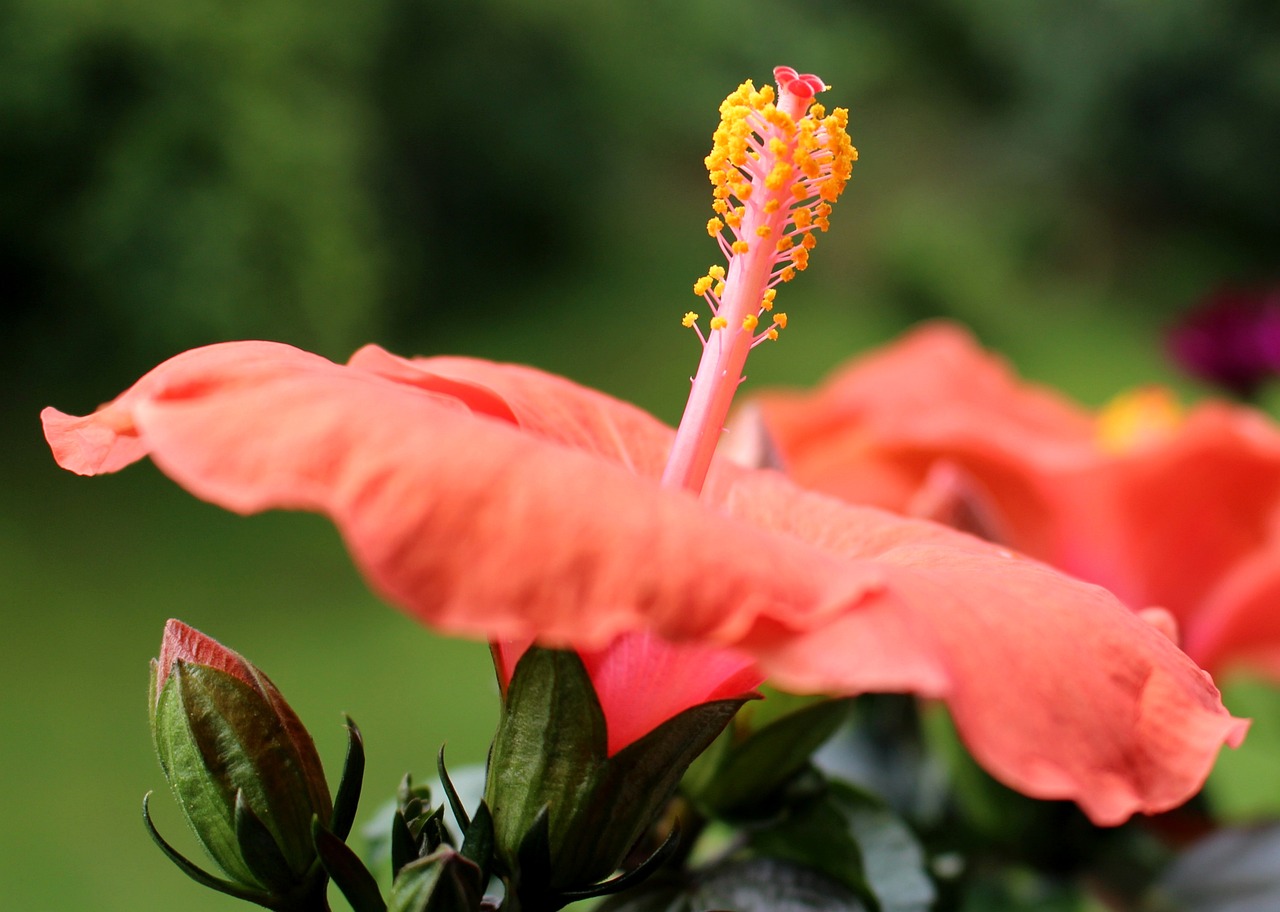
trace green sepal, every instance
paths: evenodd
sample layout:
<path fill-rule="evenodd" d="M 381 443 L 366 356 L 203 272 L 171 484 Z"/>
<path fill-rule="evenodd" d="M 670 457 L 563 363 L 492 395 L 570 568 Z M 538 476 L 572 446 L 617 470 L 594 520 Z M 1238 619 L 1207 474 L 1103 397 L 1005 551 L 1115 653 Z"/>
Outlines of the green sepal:
<path fill-rule="evenodd" d="M 479 909 L 483 894 L 484 883 L 481 879 L 480 868 L 473 862 L 449 847 L 442 847 L 434 853 L 416 861 L 402 870 L 393 883 L 386 912 L 474 912 Z"/>
<path fill-rule="evenodd" d="M 335 834 L 326 829 L 317 818 L 313 818 L 312 828 L 314 845 L 320 862 L 329 876 L 355 912 L 386 912 L 386 905 L 378 888 L 376 880 L 356 854 Z"/>
<path fill-rule="evenodd" d="M 517 854 L 539 815 L 548 814 L 548 858 L 562 858 L 558 848 L 582 805 L 589 800 L 606 756 L 607 739 L 605 718 L 587 672 L 579 656 L 575 652 L 532 647 L 524 653 L 513 672 L 490 753 L 485 800 L 493 813 L 497 855 L 508 870 L 519 869 Z M 577 886 L 590 881 L 576 881 L 576 859 L 563 858 L 568 870 L 551 875 L 551 881 L 559 886 Z"/>
<path fill-rule="evenodd" d="M 470 827 L 470 820 L 463 804 L 448 774 L 445 762 L 445 745 L 442 744 L 437 755 L 437 769 L 439 779 L 446 794 L 446 798 L 458 824 L 460 831 L 464 832 Z"/>
<path fill-rule="evenodd" d="M 654 852 L 630 870 L 608 881 L 600 883 L 581 891 L 569 891 L 563 894 L 561 898 L 569 902 L 573 902 L 615 894 L 634 888 L 652 876 L 678 849 L 681 839 L 681 830 L 678 820 L 664 841 Z"/>
<path fill-rule="evenodd" d="M 555 897 L 581 892 L 614 873 L 656 820 L 677 786 L 689 763 L 712 742 L 747 698 L 708 702 L 683 711 L 609 758 L 606 721 L 586 668 L 577 653 L 532 647 L 520 658 L 509 684 L 497 735 L 491 748 L 486 799 L 493 811 L 498 861 L 503 871 L 516 875 L 520 896 L 542 909 Z"/>
<path fill-rule="evenodd" d="M 348 746 L 338 787 L 333 803 L 333 811 L 328 829 L 340 840 L 345 840 L 349 834 L 354 823 L 360 798 L 365 767 L 365 754 L 362 736 L 359 728 L 350 716 L 343 715 L 348 735 Z"/>
<path fill-rule="evenodd" d="M 234 812 L 234 822 L 237 842 L 241 856 L 257 881 L 261 883 L 273 894 L 287 894 L 299 883 L 299 878 L 294 875 L 269 829 L 258 817 L 245 801 L 243 791 L 237 791 Z"/>
<path fill-rule="evenodd" d="M 590 799 L 578 811 L 573 825 L 558 844 L 553 843 L 554 853 L 578 860 L 579 880 L 571 884 L 557 881 L 555 886 L 565 889 L 582 888 L 612 874 L 662 812 L 691 762 L 714 741 L 747 699 L 741 698 L 699 704 L 679 713 L 608 759 L 597 777 Z"/>
<path fill-rule="evenodd" d="M 252 889 L 208 873 L 173 848 L 158 832 L 149 814 L 149 799 L 152 793 L 148 792 L 144 796 L 142 813 L 144 824 L 151 839 L 168 859 L 192 880 L 208 888 L 232 897 L 271 908 L 272 896 L 261 890 Z"/>
<path fill-rule="evenodd" d="M 481 883 L 487 884 L 490 876 L 495 845 L 493 819 L 486 803 L 482 800 L 468 823 L 462 839 L 460 854 L 475 863 L 479 867 Z"/>
<path fill-rule="evenodd" d="M 758 711 L 748 713 L 743 726 L 752 730 L 742 739 L 733 728 L 725 732 L 714 746 L 698 759 L 682 785 L 685 794 L 706 816 L 737 820 L 770 816 L 778 810 L 769 800 L 791 779 L 807 767 L 814 751 L 830 738 L 849 716 L 853 703 L 850 699 L 799 698 L 777 693 L 756 706 Z"/>

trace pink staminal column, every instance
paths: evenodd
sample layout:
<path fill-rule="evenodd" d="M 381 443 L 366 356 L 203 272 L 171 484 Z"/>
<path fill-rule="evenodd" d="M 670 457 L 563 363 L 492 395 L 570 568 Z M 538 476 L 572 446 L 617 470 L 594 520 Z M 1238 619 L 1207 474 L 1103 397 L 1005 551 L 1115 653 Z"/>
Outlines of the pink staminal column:
<path fill-rule="evenodd" d="M 820 78 L 780 66 L 773 71 L 778 91 L 767 85 L 758 90 L 748 80 L 721 103 L 721 122 L 713 137 L 713 148 L 705 161 L 712 184 L 714 217 L 708 222 L 708 233 L 717 239 L 728 266 L 715 265 L 693 285 L 695 294 L 705 299 L 711 311 L 710 331 L 704 335 L 692 310 L 684 316 L 684 325 L 696 329 L 704 351 L 662 480 L 663 485 L 700 492 L 751 349 L 764 341 L 775 340 L 787 323 L 786 313 L 773 313 L 776 287 L 807 267 L 809 252 L 816 244 L 814 229 L 826 231 L 832 206 L 846 185 L 857 153 L 846 132 L 848 111 L 837 108 L 830 115 L 814 98 L 827 87 Z"/>

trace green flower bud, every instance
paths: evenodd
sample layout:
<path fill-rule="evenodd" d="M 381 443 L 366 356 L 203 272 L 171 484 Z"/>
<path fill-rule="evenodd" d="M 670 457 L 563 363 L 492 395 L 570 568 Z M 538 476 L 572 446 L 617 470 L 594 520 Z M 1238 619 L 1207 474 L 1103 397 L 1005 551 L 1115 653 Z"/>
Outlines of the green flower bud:
<path fill-rule="evenodd" d="M 328 822 L 333 814 L 332 801 L 312 739 L 271 681 L 241 656 L 182 623 L 171 619 L 166 626 L 159 659 L 153 661 L 149 704 L 153 740 L 161 767 L 180 808 L 202 845 L 243 897 L 279 908 L 294 907 L 286 898 L 323 890 L 324 879 L 312 841 L 312 818 Z"/>

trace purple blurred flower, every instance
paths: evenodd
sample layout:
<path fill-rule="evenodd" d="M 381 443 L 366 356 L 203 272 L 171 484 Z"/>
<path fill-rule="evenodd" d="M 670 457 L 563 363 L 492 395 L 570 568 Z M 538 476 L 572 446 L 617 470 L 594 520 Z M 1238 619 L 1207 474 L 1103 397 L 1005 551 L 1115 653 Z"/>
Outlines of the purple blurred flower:
<path fill-rule="evenodd" d="M 1228 390 L 1245 399 L 1252 399 L 1262 384 L 1280 374 L 1280 284 L 1269 287 L 1220 289 L 1207 297 L 1170 331 L 1168 341 L 1169 350 L 1175 361 L 1190 374 Z"/>

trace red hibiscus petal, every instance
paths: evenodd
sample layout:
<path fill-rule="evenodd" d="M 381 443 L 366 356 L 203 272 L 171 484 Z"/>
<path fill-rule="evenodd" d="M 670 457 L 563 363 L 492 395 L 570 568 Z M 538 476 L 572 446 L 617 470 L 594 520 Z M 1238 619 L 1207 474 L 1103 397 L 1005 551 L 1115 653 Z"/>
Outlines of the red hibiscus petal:
<path fill-rule="evenodd" d="M 318 510 L 332 517 L 370 583 L 407 611 L 442 629 L 495 639 L 535 638 L 547 644 L 602 651 L 624 634 L 650 634 L 696 646 L 740 649 L 785 687 L 848 693 L 891 688 L 945 697 L 975 755 L 1002 780 L 1035 796 L 1076 799 L 1100 823 L 1173 806 L 1197 790 L 1222 742 L 1238 740 L 1244 724 L 1227 716 L 1206 676 L 1159 634 L 1125 610 L 1108 594 L 959 533 L 807 493 L 775 474 L 719 467 L 702 499 L 665 489 L 626 467 L 654 471 L 654 452 L 670 432 L 633 408 L 531 370 L 449 359 L 408 362 L 365 352 L 345 368 L 283 346 L 253 343 L 198 350 L 163 365 L 111 405 L 73 427 L 55 413 L 45 424 L 56 455 L 70 453 L 67 435 L 126 432 L 165 472 L 197 495 L 244 513 L 276 506 Z M 598 667 L 602 682 L 623 681 L 630 658 L 624 649 Z M 95 470 L 83 460 L 68 457 L 69 467 Z"/>

